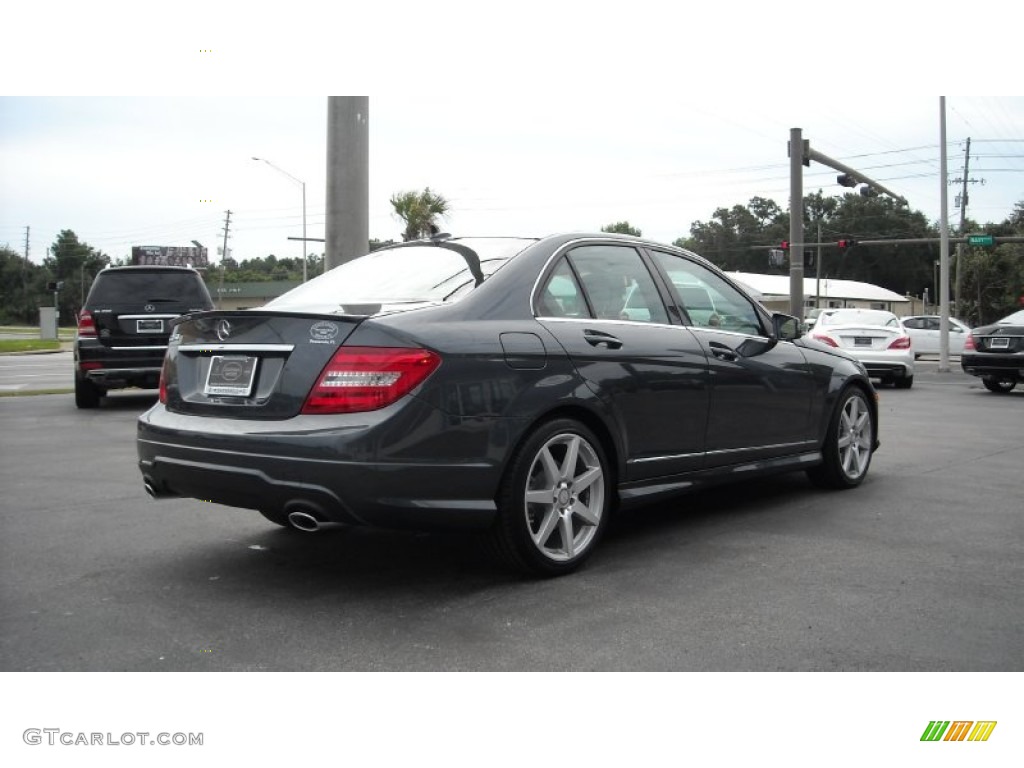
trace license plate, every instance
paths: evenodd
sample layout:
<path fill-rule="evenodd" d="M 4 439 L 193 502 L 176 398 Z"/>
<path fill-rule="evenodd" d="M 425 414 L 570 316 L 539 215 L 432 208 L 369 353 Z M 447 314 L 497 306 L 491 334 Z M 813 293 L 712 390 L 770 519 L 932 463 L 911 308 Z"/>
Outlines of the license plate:
<path fill-rule="evenodd" d="M 1001 338 L 993 338 L 989 340 L 989 345 L 988 345 L 990 349 L 1008 349 L 1010 339 L 1006 337 Z"/>
<path fill-rule="evenodd" d="M 204 389 L 204 393 L 209 395 L 250 396 L 257 366 L 257 358 L 250 356 L 212 356 Z"/>
<path fill-rule="evenodd" d="M 856 347 L 868 347 L 872 346 L 872 339 L 869 337 L 854 337 L 854 343 Z"/>
<path fill-rule="evenodd" d="M 163 333 L 164 329 L 164 321 L 161 319 L 141 319 L 137 321 L 137 333 Z"/>

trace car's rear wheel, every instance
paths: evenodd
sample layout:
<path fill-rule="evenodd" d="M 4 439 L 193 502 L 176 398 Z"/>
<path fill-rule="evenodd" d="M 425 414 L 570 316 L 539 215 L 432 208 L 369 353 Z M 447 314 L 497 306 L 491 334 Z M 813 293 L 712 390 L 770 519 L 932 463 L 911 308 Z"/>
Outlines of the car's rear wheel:
<path fill-rule="evenodd" d="M 75 377 L 75 400 L 76 406 L 80 409 L 90 409 L 98 407 L 102 393 L 96 385 L 84 378 Z"/>
<path fill-rule="evenodd" d="M 823 447 L 823 463 L 807 471 L 812 482 L 825 487 L 842 489 L 855 487 L 862 482 L 867 473 L 873 450 L 875 430 L 870 408 L 865 393 L 859 387 L 851 387 L 842 392 L 830 422 Z"/>
<path fill-rule="evenodd" d="M 895 388 L 900 389 L 909 389 L 913 386 L 914 376 L 907 376 L 902 378 L 898 378 L 894 380 L 894 384 Z"/>
<path fill-rule="evenodd" d="M 609 516 L 611 493 L 608 465 L 600 442 L 592 432 L 581 423 L 568 419 L 557 419 L 541 425 L 526 439 L 512 460 L 498 495 L 499 516 L 491 535 L 495 548 L 511 565 L 530 574 L 552 576 L 568 573 L 579 567 L 595 548 L 607 524 Z"/>
<path fill-rule="evenodd" d="M 1016 382 L 1007 380 L 1002 380 L 988 376 L 982 378 L 983 385 L 991 392 L 1003 394 L 1008 393 L 1015 388 Z"/>

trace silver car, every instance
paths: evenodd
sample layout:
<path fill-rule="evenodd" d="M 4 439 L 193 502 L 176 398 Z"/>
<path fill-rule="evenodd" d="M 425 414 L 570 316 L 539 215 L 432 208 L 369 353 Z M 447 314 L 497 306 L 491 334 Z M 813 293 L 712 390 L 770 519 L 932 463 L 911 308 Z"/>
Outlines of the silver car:
<path fill-rule="evenodd" d="M 871 377 L 878 379 L 902 389 L 909 389 L 913 384 L 915 356 L 911 338 L 899 318 L 891 312 L 871 309 L 842 308 L 822 310 L 809 336 L 823 343 L 844 351 L 863 363 Z"/>
<path fill-rule="evenodd" d="M 940 354 L 940 317 L 936 315 L 902 316 L 901 321 L 911 338 L 915 358 L 919 357 L 924 354 Z M 965 341 L 971 329 L 967 324 L 954 318 L 949 318 L 949 354 L 956 355 L 962 355 Z"/>

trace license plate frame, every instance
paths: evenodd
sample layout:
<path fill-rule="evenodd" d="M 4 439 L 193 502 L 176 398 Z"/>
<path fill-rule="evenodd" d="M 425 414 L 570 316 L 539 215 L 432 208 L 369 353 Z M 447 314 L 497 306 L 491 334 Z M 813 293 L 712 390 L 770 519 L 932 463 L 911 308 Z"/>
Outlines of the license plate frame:
<path fill-rule="evenodd" d="M 869 347 L 873 346 L 873 340 L 871 337 L 863 336 L 855 336 L 854 339 L 854 346 L 858 348 L 863 347 Z"/>
<path fill-rule="evenodd" d="M 996 337 L 989 339 L 988 345 L 989 349 L 1009 349 L 1010 345 L 1010 339 L 1007 337 Z"/>
<path fill-rule="evenodd" d="M 204 387 L 204 395 L 247 397 L 251 395 L 258 365 L 258 358 L 254 356 L 240 355 L 216 355 L 211 357 Z"/>
<path fill-rule="evenodd" d="M 136 322 L 136 332 L 141 334 L 144 333 L 164 333 L 164 320 L 159 318 L 148 318 L 146 319 L 138 319 Z"/>

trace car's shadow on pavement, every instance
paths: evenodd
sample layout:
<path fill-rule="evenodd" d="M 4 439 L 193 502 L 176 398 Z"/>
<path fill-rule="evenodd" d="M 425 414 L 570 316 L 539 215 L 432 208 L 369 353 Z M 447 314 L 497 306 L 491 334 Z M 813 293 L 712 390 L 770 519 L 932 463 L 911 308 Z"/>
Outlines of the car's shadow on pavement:
<path fill-rule="evenodd" d="M 289 600 L 388 593 L 394 596 L 449 596 L 495 587 L 546 581 L 520 574 L 500 562 L 481 533 L 424 533 L 329 525 L 311 534 L 266 524 L 253 512 L 254 520 L 230 539 L 212 538 L 204 544 L 148 564 L 160 580 L 177 580 L 189 572 L 198 580 L 215 580 L 221 588 L 230 586 L 238 592 L 236 599 L 250 594 L 256 602 L 262 602 L 269 593 Z M 786 501 L 785 509 L 798 518 L 820 505 L 820 493 L 801 476 L 777 477 L 697 492 L 618 515 L 589 562 L 567 579 L 587 579 L 626 568 L 640 567 L 659 550 L 694 547 L 723 530 L 745 525 L 770 526 L 787 513 L 777 502 Z"/>

